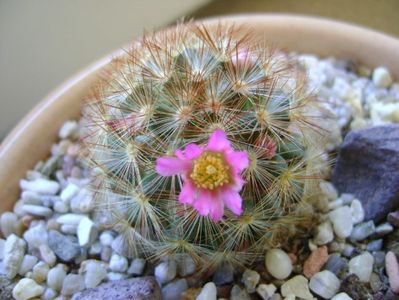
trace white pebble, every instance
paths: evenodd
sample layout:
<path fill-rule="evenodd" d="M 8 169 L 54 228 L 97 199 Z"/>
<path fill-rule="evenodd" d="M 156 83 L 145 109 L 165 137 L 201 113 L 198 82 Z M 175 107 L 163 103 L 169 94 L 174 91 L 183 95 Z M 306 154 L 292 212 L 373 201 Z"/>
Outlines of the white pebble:
<path fill-rule="evenodd" d="M 12 280 L 17 274 L 23 260 L 26 248 L 26 242 L 22 239 L 18 237 L 14 234 L 11 234 L 7 239 L 5 243 L 4 252 L 4 258 L 3 263 L 7 277 Z"/>
<path fill-rule="evenodd" d="M 277 289 L 277 287 L 273 284 L 259 284 L 256 290 L 257 294 L 264 300 L 269 300 L 275 293 Z"/>
<path fill-rule="evenodd" d="M 39 250 L 42 260 L 50 266 L 51 266 L 55 265 L 56 261 L 56 257 L 54 253 L 47 244 L 42 244 L 39 248 Z"/>
<path fill-rule="evenodd" d="M 362 253 L 362 254 L 352 258 L 349 262 L 349 272 L 355 274 L 359 277 L 359 280 L 366 283 L 370 281 L 370 277 L 373 269 L 374 257 L 368 252 L 367 252 Z"/>
<path fill-rule="evenodd" d="M 86 265 L 85 283 L 85 287 L 88 288 L 93 288 L 100 284 L 107 276 L 106 268 L 104 266 L 101 262 L 93 261 L 89 261 Z"/>
<path fill-rule="evenodd" d="M 292 263 L 290 258 L 283 250 L 279 249 L 272 249 L 267 252 L 265 259 L 265 264 L 268 271 L 271 275 L 277 279 L 281 280 L 286 278 L 291 274 L 292 270 Z"/>
<path fill-rule="evenodd" d="M 77 229 L 77 234 L 80 247 L 81 246 L 87 246 L 89 245 L 96 239 L 97 235 L 97 230 L 95 225 L 94 222 L 87 217 L 85 217 L 80 221 L 78 226 Z"/>
<path fill-rule="evenodd" d="M 62 191 L 60 195 L 60 198 L 65 202 L 69 202 L 74 196 L 78 194 L 79 190 L 79 187 L 76 185 L 72 183 L 69 183 Z"/>
<path fill-rule="evenodd" d="M 163 284 L 168 282 L 175 278 L 177 271 L 177 265 L 175 261 L 174 260 L 171 260 L 163 262 L 156 266 L 155 271 L 155 276 L 157 280 L 160 284 Z"/>
<path fill-rule="evenodd" d="M 56 298 L 58 294 L 56 291 L 50 288 L 46 288 L 44 292 L 41 297 L 42 300 L 52 300 Z"/>
<path fill-rule="evenodd" d="M 352 202 L 350 207 L 352 215 L 352 223 L 354 224 L 362 223 L 365 217 L 365 213 L 362 204 L 358 199 L 354 199 Z"/>
<path fill-rule="evenodd" d="M 128 267 L 128 261 L 125 257 L 120 255 L 116 253 L 115 253 L 113 254 L 112 254 L 109 265 L 109 269 L 114 272 L 122 272 L 122 273 L 126 271 Z"/>
<path fill-rule="evenodd" d="M 64 280 L 67 275 L 66 271 L 65 270 L 62 266 L 58 265 L 57 266 L 53 268 L 50 270 L 49 271 L 47 275 L 47 284 L 48 286 L 56 291 L 61 291 L 63 283 Z"/>
<path fill-rule="evenodd" d="M 89 253 L 90 256 L 96 256 L 101 254 L 102 249 L 102 245 L 98 241 L 94 243 L 90 246 Z"/>
<path fill-rule="evenodd" d="M 50 180 L 40 178 L 33 181 L 28 181 L 23 179 L 20 181 L 20 185 L 21 189 L 36 192 L 42 194 L 56 195 L 60 188 L 60 184 L 58 182 Z"/>
<path fill-rule="evenodd" d="M 194 273 L 196 269 L 196 265 L 194 261 L 190 255 L 186 254 L 181 254 L 177 259 L 177 271 L 180 277 L 185 277 Z"/>
<path fill-rule="evenodd" d="M 34 248 L 38 248 L 43 244 L 47 244 L 47 239 L 48 235 L 45 223 L 41 222 L 26 230 L 23 236 L 25 240 L 26 240 L 30 247 Z"/>
<path fill-rule="evenodd" d="M 143 272 L 146 264 L 146 260 L 141 258 L 137 258 L 133 260 L 128 270 L 127 271 L 128 274 L 137 275 L 142 275 Z"/>
<path fill-rule="evenodd" d="M 105 231 L 101 233 L 99 238 L 101 245 L 106 246 L 111 246 L 112 243 L 114 239 L 114 236 L 112 232 L 110 231 Z"/>
<path fill-rule="evenodd" d="M 319 186 L 322 191 L 327 197 L 330 200 L 334 200 L 338 198 L 338 193 L 336 189 L 333 184 L 327 181 L 324 181 L 320 182 Z"/>
<path fill-rule="evenodd" d="M 314 243 L 317 245 L 324 245 L 330 242 L 334 239 L 334 235 L 332 225 L 330 221 L 327 221 L 317 226 L 316 233 L 314 240 Z"/>
<path fill-rule="evenodd" d="M 15 213 L 9 212 L 4 212 L 2 215 L 1 213 L 0 222 L 1 231 L 4 237 L 6 238 L 10 235 L 14 233 L 16 233 L 16 228 L 15 224 L 17 223 L 18 219 L 17 215 Z"/>
<path fill-rule="evenodd" d="M 36 283 L 35 281 L 29 278 L 23 278 L 17 283 L 13 289 L 12 293 L 13 297 L 17 300 L 25 300 L 40 296 L 44 293 L 44 288 Z"/>
<path fill-rule="evenodd" d="M 63 233 L 70 235 L 76 235 L 77 231 L 77 227 L 78 226 L 74 225 L 63 224 L 62 226 L 61 224 L 60 231 Z"/>
<path fill-rule="evenodd" d="M 343 292 L 341 293 L 340 293 L 331 298 L 331 300 L 353 300 L 350 296 Z"/>
<path fill-rule="evenodd" d="M 114 281 L 121 280 L 127 278 L 127 275 L 123 273 L 115 272 L 108 272 L 107 275 L 107 280 L 110 281 Z"/>
<path fill-rule="evenodd" d="M 316 273 L 311 279 L 309 284 L 309 288 L 315 293 L 320 296 L 324 298 L 329 299 L 335 295 L 338 291 L 340 287 L 340 281 L 336 276 L 335 274 L 327 270 L 324 270 L 324 271 Z"/>
<path fill-rule="evenodd" d="M 86 215 L 80 214 L 76 214 L 70 213 L 68 214 L 64 214 L 57 218 L 57 222 L 61 224 L 71 225 L 78 226 L 78 225 L 82 219 L 86 217 Z"/>
<path fill-rule="evenodd" d="M 4 258 L 4 254 L 5 240 L 0 238 L 0 260 L 3 260 Z"/>
<path fill-rule="evenodd" d="M 309 290 L 307 277 L 306 279 L 303 275 L 298 275 L 294 277 L 285 282 L 281 287 L 281 293 L 283 297 L 287 297 L 288 295 L 292 294 L 299 298 L 304 299 L 312 299 L 313 297 Z"/>
<path fill-rule="evenodd" d="M 345 206 L 337 208 L 329 213 L 329 215 L 330 219 L 333 224 L 333 227 L 335 232 L 338 237 L 343 238 L 349 237 L 351 233 L 353 228 L 352 218 L 352 214 L 350 209 L 348 206 Z"/>
<path fill-rule="evenodd" d="M 77 122 L 75 121 L 68 121 L 63 124 L 59 131 L 59 138 L 62 139 L 71 139 L 75 138 L 78 134 L 79 130 L 79 126 Z"/>
<path fill-rule="evenodd" d="M 63 282 L 63 285 L 61 290 L 61 294 L 65 296 L 71 296 L 76 293 L 83 290 L 85 287 L 84 283 L 84 279 L 82 275 L 72 274 L 68 274 L 65 278 Z"/>
<path fill-rule="evenodd" d="M 22 206 L 22 208 L 26 213 L 34 216 L 45 217 L 50 217 L 53 213 L 53 211 L 49 208 L 37 205 L 34 205 L 26 204 Z"/>
<path fill-rule="evenodd" d="M 38 258 L 34 256 L 30 255 L 25 255 L 23 259 L 19 269 L 18 274 L 22 276 L 26 274 L 27 272 L 32 270 L 33 266 L 38 262 Z"/>
<path fill-rule="evenodd" d="M 260 274 L 254 270 L 246 269 L 242 276 L 241 282 L 244 284 L 246 289 L 248 293 L 253 293 L 256 291 L 256 287 L 259 282 L 260 278 Z"/>
<path fill-rule="evenodd" d="M 69 205 L 67 203 L 60 201 L 56 201 L 58 202 L 55 202 L 53 207 L 54 211 L 55 211 L 59 213 L 64 214 L 68 212 L 69 210 Z"/>
<path fill-rule="evenodd" d="M 389 87 L 392 83 L 392 78 L 388 69 L 384 67 L 378 67 L 374 69 L 372 76 L 373 83 L 378 87 L 384 88 Z"/>
<path fill-rule="evenodd" d="M 213 282 L 209 282 L 205 284 L 200 293 L 196 298 L 196 300 L 216 300 L 217 298 L 217 291 L 216 286 Z"/>
<path fill-rule="evenodd" d="M 48 273 L 50 269 L 48 264 L 44 263 L 46 262 L 39 261 L 33 268 L 32 279 L 33 279 L 37 282 L 40 283 L 44 282 L 47 278 Z"/>

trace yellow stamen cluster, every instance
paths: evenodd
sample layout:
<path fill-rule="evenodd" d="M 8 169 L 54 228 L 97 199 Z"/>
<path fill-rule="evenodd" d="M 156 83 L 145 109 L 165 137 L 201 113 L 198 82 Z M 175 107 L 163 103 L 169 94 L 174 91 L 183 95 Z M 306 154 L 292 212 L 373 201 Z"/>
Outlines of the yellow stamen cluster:
<path fill-rule="evenodd" d="M 194 165 L 190 177 L 194 182 L 197 186 L 206 189 L 213 190 L 230 182 L 230 169 L 223 156 L 221 153 L 211 152 L 205 152 L 194 161 Z"/>

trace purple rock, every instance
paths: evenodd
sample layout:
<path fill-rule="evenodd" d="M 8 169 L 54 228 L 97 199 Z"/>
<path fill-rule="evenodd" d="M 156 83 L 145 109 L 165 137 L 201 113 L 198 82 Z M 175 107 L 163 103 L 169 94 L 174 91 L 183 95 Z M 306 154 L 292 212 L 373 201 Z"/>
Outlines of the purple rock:
<path fill-rule="evenodd" d="M 73 300 L 97 300 L 101 299 L 124 300 L 161 300 L 161 292 L 159 287 L 156 281 L 153 277 L 142 277 L 140 278 L 135 278 L 104 283 L 95 288 L 89 289 L 74 295 Z"/>
<path fill-rule="evenodd" d="M 348 133 L 340 149 L 332 179 L 333 183 L 340 193 L 351 193 L 362 202 L 365 212 L 365 220 L 373 220 L 377 223 L 385 219 L 388 213 L 399 208 L 399 125 L 386 125 L 353 131 Z"/>
<path fill-rule="evenodd" d="M 396 227 L 399 227 L 399 211 L 397 211 L 389 213 L 387 219 L 389 223 Z"/>

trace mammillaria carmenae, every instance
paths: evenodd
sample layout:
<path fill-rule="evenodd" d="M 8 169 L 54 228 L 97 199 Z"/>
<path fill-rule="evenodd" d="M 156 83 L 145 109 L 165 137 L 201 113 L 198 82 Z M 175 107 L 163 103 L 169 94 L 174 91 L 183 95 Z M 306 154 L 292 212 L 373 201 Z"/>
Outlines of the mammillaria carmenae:
<path fill-rule="evenodd" d="M 276 52 L 252 40 L 249 29 L 220 24 L 211 28 L 203 24 L 187 23 L 156 33 L 147 34 L 121 57 L 116 58 L 106 69 L 101 80 L 93 89 L 93 95 L 86 107 L 87 135 L 84 140 L 88 159 L 93 169 L 93 189 L 101 210 L 106 213 L 114 229 L 120 232 L 131 255 L 144 255 L 151 258 L 187 253 L 205 269 L 226 260 L 231 263 L 244 265 L 259 257 L 270 244 L 278 240 L 287 226 L 297 221 L 295 213 L 299 205 L 314 193 L 320 169 L 320 155 L 323 144 L 316 118 L 321 115 L 313 97 L 306 92 L 306 77 L 301 69 L 285 55 Z"/>

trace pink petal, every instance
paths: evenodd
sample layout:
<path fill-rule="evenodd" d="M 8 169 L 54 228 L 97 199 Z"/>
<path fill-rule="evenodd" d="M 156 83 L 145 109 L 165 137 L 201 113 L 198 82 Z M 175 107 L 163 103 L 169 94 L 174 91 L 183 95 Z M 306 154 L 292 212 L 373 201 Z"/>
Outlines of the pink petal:
<path fill-rule="evenodd" d="M 212 202 L 214 198 L 214 196 L 209 190 L 199 189 L 198 191 L 197 189 L 198 195 L 198 196 L 195 201 L 193 206 L 199 213 L 199 214 L 204 216 L 208 215 L 210 211 L 212 206 Z"/>
<path fill-rule="evenodd" d="M 239 192 L 242 188 L 245 183 L 246 183 L 245 180 L 243 180 L 241 176 L 237 175 L 233 176 L 233 182 L 235 182 L 231 185 L 230 186 L 231 189 L 237 192 Z"/>
<path fill-rule="evenodd" d="M 195 185 L 188 180 L 186 181 L 185 181 L 181 191 L 179 195 L 179 202 L 183 204 L 192 204 L 194 200 L 196 189 Z"/>
<path fill-rule="evenodd" d="M 248 155 L 246 152 L 242 151 L 237 151 L 233 152 L 230 152 L 226 154 L 226 159 L 228 163 L 234 170 L 237 174 L 243 170 L 248 167 L 249 163 Z"/>
<path fill-rule="evenodd" d="M 189 161 L 185 161 L 175 157 L 161 157 L 157 159 L 156 164 L 156 169 L 157 173 L 163 176 L 170 176 L 184 173 L 189 171 L 191 167 L 191 163 Z"/>
<path fill-rule="evenodd" d="M 212 134 L 209 139 L 206 149 L 209 150 L 218 152 L 223 151 L 223 152 L 232 151 L 232 149 L 229 141 L 224 131 L 220 129 L 216 129 Z"/>
<path fill-rule="evenodd" d="M 221 220 L 224 214 L 224 204 L 222 200 L 219 196 L 218 199 L 212 203 L 212 208 L 210 214 L 210 215 L 213 220 L 213 221 L 217 222 Z"/>
<path fill-rule="evenodd" d="M 223 198 L 224 204 L 236 215 L 241 215 L 242 213 L 242 199 L 238 192 L 232 189 L 233 188 L 226 187 L 221 191 L 221 195 Z"/>
<path fill-rule="evenodd" d="M 177 150 L 175 151 L 175 155 L 179 158 L 183 160 L 190 160 L 194 159 L 198 157 L 202 154 L 203 150 L 196 144 L 192 143 L 187 145 L 186 146 L 184 152 L 181 150 Z"/>

